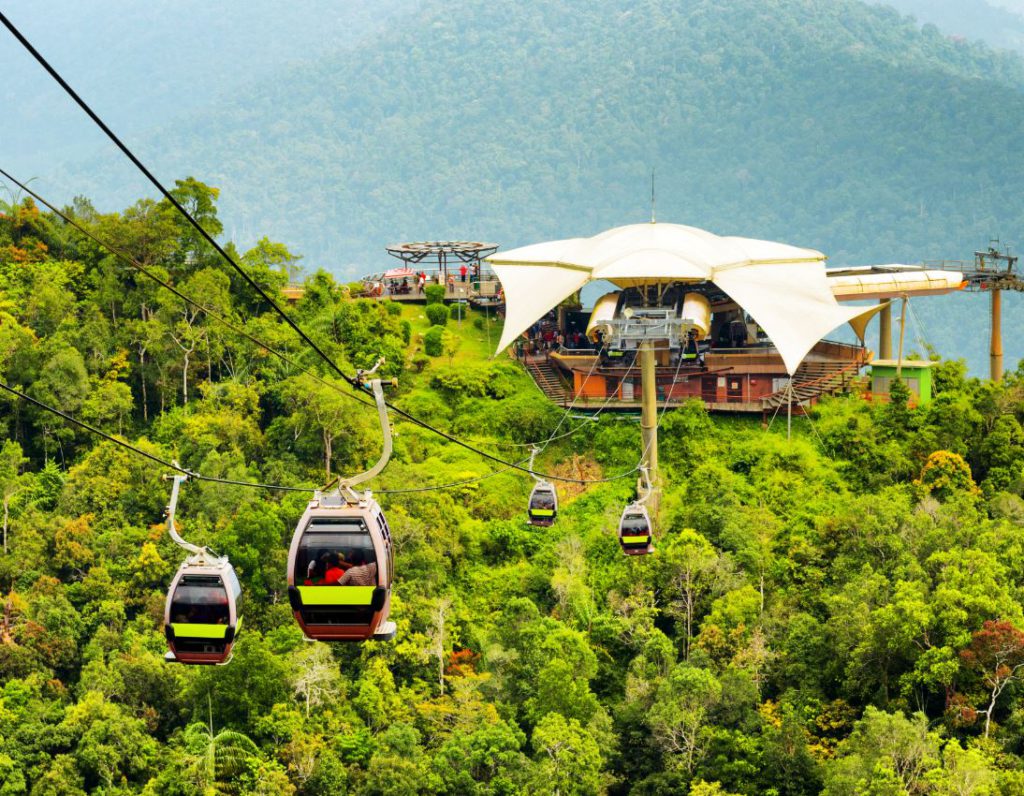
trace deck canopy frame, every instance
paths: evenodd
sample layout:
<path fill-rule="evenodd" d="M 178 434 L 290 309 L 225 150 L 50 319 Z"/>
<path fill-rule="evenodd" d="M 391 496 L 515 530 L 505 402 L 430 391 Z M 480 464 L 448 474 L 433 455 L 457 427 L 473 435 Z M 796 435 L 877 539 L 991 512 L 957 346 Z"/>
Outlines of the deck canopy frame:
<path fill-rule="evenodd" d="M 471 270 L 473 266 L 482 266 L 484 259 L 498 251 L 498 244 L 473 241 L 422 241 L 392 244 L 386 247 L 387 253 L 400 260 L 410 268 L 421 268 L 432 266 L 431 270 L 438 270 L 447 280 L 449 263 L 456 265 L 466 264 Z"/>

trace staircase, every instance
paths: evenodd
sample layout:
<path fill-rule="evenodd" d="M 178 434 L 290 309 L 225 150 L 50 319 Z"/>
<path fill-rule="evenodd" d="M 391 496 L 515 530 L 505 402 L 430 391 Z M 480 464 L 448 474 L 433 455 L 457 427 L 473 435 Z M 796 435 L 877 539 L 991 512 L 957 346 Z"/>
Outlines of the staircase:
<path fill-rule="evenodd" d="M 792 400 L 795 405 L 807 403 L 824 395 L 831 395 L 848 390 L 852 381 L 856 378 L 863 364 L 859 359 L 851 362 L 831 361 L 811 361 L 802 363 L 794 375 L 792 381 Z M 789 397 L 789 386 L 762 398 L 762 406 L 766 411 L 786 405 Z"/>
<path fill-rule="evenodd" d="M 548 398 L 559 405 L 564 405 L 567 399 L 567 394 L 563 383 L 557 371 L 547 359 L 531 359 L 526 362 L 527 368 L 537 385 Z"/>

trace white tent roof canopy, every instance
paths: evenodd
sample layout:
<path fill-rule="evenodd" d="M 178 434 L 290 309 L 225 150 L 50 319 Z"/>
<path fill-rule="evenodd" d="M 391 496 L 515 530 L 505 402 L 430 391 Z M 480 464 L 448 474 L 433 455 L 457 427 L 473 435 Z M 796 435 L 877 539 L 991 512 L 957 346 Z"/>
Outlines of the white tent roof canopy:
<path fill-rule="evenodd" d="M 740 304 L 770 336 L 791 375 L 816 342 L 831 330 L 875 308 L 838 305 L 826 277 L 824 253 L 775 242 L 735 237 L 722 237 L 698 228 L 674 224 L 644 223 L 613 228 L 591 238 L 576 238 L 535 244 L 486 257 L 503 285 L 506 302 L 506 320 L 498 351 L 503 350 L 537 320 L 591 280 L 604 279 L 622 287 L 665 282 L 712 282 Z"/>

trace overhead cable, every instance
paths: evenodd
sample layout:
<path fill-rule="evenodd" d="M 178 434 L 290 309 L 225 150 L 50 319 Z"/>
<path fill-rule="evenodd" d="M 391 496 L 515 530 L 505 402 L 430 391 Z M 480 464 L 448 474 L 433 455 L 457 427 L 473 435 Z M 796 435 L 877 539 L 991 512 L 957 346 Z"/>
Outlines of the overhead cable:
<path fill-rule="evenodd" d="M 161 194 L 215 250 L 295 332 L 321 358 L 343 379 L 356 389 L 360 388 L 358 378 L 345 373 L 338 365 L 217 242 L 111 129 L 5 15 L 0 10 L 0 21 L 43 68 L 137 168 Z M 395 413 L 450 442 L 506 467 L 534 475 L 538 475 L 521 466 L 480 449 L 438 428 L 391 404 L 386 404 Z M 631 470 L 611 477 L 599 479 L 576 479 L 544 474 L 545 479 L 578 484 L 606 483 L 630 476 L 638 470 L 639 464 Z"/>
<path fill-rule="evenodd" d="M 266 350 L 291 366 L 325 386 L 329 387 L 345 397 L 371 407 L 373 402 L 365 400 L 348 390 L 341 389 L 338 385 L 327 381 L 314 372 L 304 367 L 266 342 L 254 336 L 241 326 L 207 306 L 193 299 L 162 278 L 123 250 L 98 237 L 73 218 L 66 214 L 24 183 L 18 180 L 1 167 L 0 175 L 37 201 L 79 232 L 182 300 L 256 345 Z"/>

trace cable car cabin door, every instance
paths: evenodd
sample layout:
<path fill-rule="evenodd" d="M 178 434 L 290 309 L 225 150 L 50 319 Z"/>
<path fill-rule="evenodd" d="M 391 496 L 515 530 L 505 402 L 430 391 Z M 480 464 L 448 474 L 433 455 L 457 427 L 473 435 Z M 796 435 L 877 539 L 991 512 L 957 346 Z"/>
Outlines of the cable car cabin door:
<path fill-rule="evenodd" d="M 331 507 L 309 507 L 299 523 L 289 553 L 289 599 L 296 619 L 309 639 L 329 641 L 359 641 L 394 637 L 394 625 L 388 621 L 393 566 L 390 532 L 383 514 L 374 501 L 357 506 Z"/>

